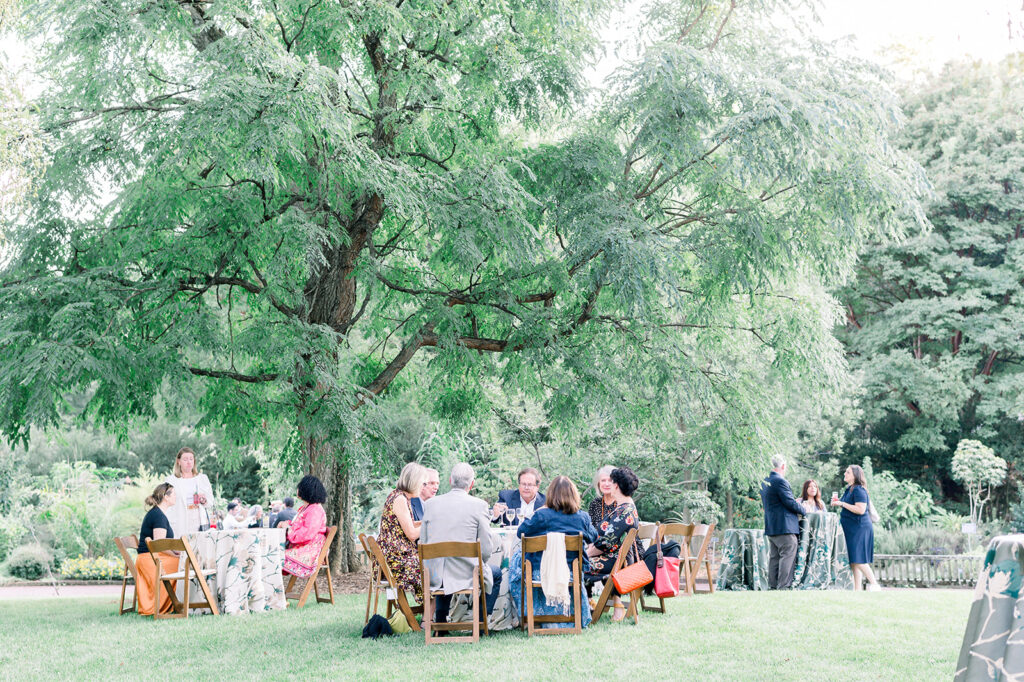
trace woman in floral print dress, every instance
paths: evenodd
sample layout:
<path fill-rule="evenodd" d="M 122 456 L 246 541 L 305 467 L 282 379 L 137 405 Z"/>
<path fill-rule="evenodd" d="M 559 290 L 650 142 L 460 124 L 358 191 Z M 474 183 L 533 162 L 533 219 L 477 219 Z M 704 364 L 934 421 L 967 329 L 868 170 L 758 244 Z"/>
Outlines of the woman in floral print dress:
<path fill-rule="evenodd" d="M 412 462 L 405 466 L 400 475 L 395 489 L 387 497 L 382 514 L 379 534 L 377 539 L 391 572 L 400 588 L 415 593 L 417 602 L 422 600 L 422 589 L 417 544 L 420 534 L 420 523 L 413 521 L 413 517 L 410 499 L 418 496 L 427 475 L 427 469 L 418 463 Z"/>
<path fill-rule="evenodd" d="M 590 560 L 590 570 L 587 575 L 587 581 L 607 580 L 613 568 L 625 537 L 631 529 L 638 528 L 640 521 L 632 496 L 638 486 L 639 480 L 629 467 L 621 467 L 611 471 L 612 493 L 616 503 L 615 510 L 603 519 L 597 529 L 599 534 L 597 541 L 587 549 Z M 614 600 L 613 621 L 621 621 L 625 614 L 624 607 L 617 593 Z M 631 564 L 638 560 L 639 554 L 634 543 L 627 556 L 627 564 Z"/>

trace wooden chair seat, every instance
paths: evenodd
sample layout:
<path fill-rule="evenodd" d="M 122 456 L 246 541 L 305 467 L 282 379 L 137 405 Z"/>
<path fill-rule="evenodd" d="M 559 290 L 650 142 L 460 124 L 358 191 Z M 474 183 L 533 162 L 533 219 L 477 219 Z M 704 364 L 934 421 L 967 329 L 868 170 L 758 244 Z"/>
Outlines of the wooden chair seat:
<path fill-rule="evenodd" d="M 134 535 L 123 537 L 115 537 L 114 541 L 124 562 L 119 609 L 119 615 L 137 611 L 137 579 L 135 561 L 127 550 L 134 550 L 137 554 L 138 546 L 138 538 Z M 132 587 L 132 602 L 130 607 L 125 608 L 126 591 L 130 583 Z"/>
<path fill-rule="evenodd" d="M 422 628 L 425 634 L 425 644 L 433 644 L 444 642 L 478 642 L 481 628 L 485 634 L 489 634 L 484 577 L 480 543 L 476 542 L 443 542 L 420 544 L 418 548 L 420 560 L 421 578 L 424 589 L 423 616 Z M 471 587 L 450 594 L 470 594 L 472 608 L 472 620 L 468 622 L 448 623 L 437 624 L 432 621 L 434 610 L 434 598 L 446 593 L 441 590 L 430 590 L 430 571 L 425 561 L 440 558 L 464 558 L 476 560 L 476 569 L 472 574 Z M 435 632 L 451 632 L 454 631 L 471 631 L 472 635 L 441 638 L 436 636 Z"/>
<path fill-rule="evenodd" d="M 191 608 L 208 608 L 215 615 L 219 615 L 217 602 L 207 582 L 207 575 L 215 573 L 216 569 L 199 569 L 200 564 L 188 539 L 184 538 L 147 540 L 147 546 L 157 568 L 156 593 L 155 605 L 161 604 L 161 591 L 166 588 L 172 603 L 172 612 L 165 614 L 159 613 L 159 608 L 154 608 L 154 619 L 179 618 L 187 618 Z M 158 555 L 163 552 L 178 552 L 183 558 L 183 570 L 170 574 L 163 573 L 163 566 Z M 204 602 L 191 602 L 190 597 L 190 587 L 193 580 L 197 582 L 205 598 Z M 173 581 L 184 580 L 183 599 L 179 601 L 176 595 Z"/>
<path fill-rule="evenodd" d="M 329 562 L 329 552 L 331 544 L 337 533 L 338 526 L 330 526 L 327 530 L 324 543 L 318 556 L 315 570 L 306 580 L 304 587 L 300 593 L 292 592 L 299 578 L 292 574 L 285 590 L 285 598 L 297 601 L 296 608 L 303 608 L 312 590 L 315 594 L 317 603 L 329 603 L 334 604 L 334 597 L 332 579 Z M 321 572 L 325 572 L 327 581 L 327 597 L 321 597 L 317 580 Z"/>
<path fill-rule="evenodd" d="M 581 535 L 566 535 L 565 540 L 566 551 L 577 553 L 571 565 L 569 586 L 572 611 L 572 615 L 534 615 L 533 593 L 534 587 L 540 587 L 542 583 L 533 581 L 533 563 L 526 558 L 528 553 L 545 551 L 547 546 L 547 536 L 522 537 L 522 594 L 525 604 L 520 603 L 521 625 L 527 629 L 528 635 L 579 634 L 582 629 L 582 578 L 581 569 L 583 557 L 583 541 Z M 573 623 L 573 628 L 537 628 L 536 623 Z"/>
<path fill-rule="evenodd" d="M 379 595 L 383 591 L 386 597 L 386 607 L 385 618 L 391 619 L 393 611 L 402 611 L 412 631 L 420 631 L 421 627 L 414 614 L 424 612 L 421 604 L 410 605 L 405 592 L 398 584 L 388 566 L 384 554 L 375 537 L 371 535 L 360 534 L 359 539 L 371 563 L 371 577 L 369 583 L 365 623 L 369 621 L 370 615 L 370 601 L 373 600 L 373 614 L 377 613 Z M 389 590 L 393 592 L 394 597 L 388 595 Z"/>

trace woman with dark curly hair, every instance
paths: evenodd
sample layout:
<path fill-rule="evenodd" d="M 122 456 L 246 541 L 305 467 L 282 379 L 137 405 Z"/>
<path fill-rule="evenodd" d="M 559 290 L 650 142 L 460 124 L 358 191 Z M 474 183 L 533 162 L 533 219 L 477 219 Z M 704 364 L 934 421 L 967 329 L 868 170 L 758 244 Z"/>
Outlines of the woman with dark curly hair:
<path fill-rule="evenodd" d="M 599 534 L 595 543 L 588 547 L 587 552 L 590 558 L 590 570 L 587 575 L 587 581 L 608 580 L 624 539 L 630 530 L 639 527 L 640 519 L 632 497 L 639 484 L 639 480 L 633 471 L 627 467 L 618 467 L 611 472 L 611 491 L 615 504 L 614 510 L 602 520 L 597 529 Z M 625 615 L 625 609 L 618 595 L 615 595 L 613 621 L 621 621 Z M 627 564 L 631 564 L 639 560 L 639 553 L 634 543 L 627 556 Z"/>
<path fill-rule="evenodd" d="M 325 540 L 327 529 L 326 514 L 322 505 L 326 502 L 327 494 L 322 482 L 316 476 L 306 475 L 300 482 L 297 489 L 297 495 L 303 503 L 299 508 L 293 520 L 280 523 L 279 527 L 286 528 L 287 547 L 285 553 L 284 572 L 302 578 L 312 575 L 317 568 L 316 564 Z"/>

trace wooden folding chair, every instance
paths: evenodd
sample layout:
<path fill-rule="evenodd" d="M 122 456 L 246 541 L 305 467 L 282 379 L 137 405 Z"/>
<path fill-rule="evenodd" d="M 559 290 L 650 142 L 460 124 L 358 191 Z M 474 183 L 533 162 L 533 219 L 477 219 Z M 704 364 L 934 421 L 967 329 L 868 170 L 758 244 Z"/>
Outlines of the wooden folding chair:
<path fill-rule="evenodd" d="M 380 593 L 385 592 L 390 586 L 387 580 L 383 577 L 380 566 L 374 559 L 372 552 L 367 542 L 367 536 L 361 533 L 358 537 L 363 548 L 364 556 L 369 562 L 371 570 L 368 587 L 366 611 L 364 621 L 364 625 L 369 622 L 371 611 L 371 601 L 372 603 L 372 613 L 376 614 L 378 609 L 378 604 Z"/>
<path fill-rule="evenodd" d="M 419 544 L 420 565 L 424 597 L 422 629 L 425 633 L 425 643 L 430 644 L 442 642 L 478 642 L 481 628 L 489 635 L 485 585 L 483 573 L 484 563 L 482 559 L 480 543 L 476 542 L 443 542 Z M 444 595 L 445 590 L 430 590 L 430 571 L 425 561 L 440 558 L 457 558 L 476 559 L 477 565 L 472 574 L 472 583 L 470 588 L 451 593 L 453 597 L 457 594 L 470 594 L 472 607 L 472 622 L 434 623 L 432 619 L 434 611 L 434 597 Z M 472 635 L 442 638 L 437 636 L 434 632 L 451 632 L 454 631 L 471 631 Z"/>
<path fill-rule="evenodd" d="M 694 524 L 670 523 L 666 523 L 658 525 L 655 542 L 663 542 L 667 538 L 677 540 L 680 546 L 680 586 L 685 594 L 690 594 L 689 569 L 689 547 L 694 527 Z M 665 613 L 665 599 L 659 597 L 659 606 L 648 606 L 641 595 L 641 609 L 647 611 Z"/>
<path fill-rule="evenodd" d="M 689 584 L 688 590 L 690 594 L 696 594 L 696 578 L 702 566 L 706 572 L 709 588 L 708 593 L 714 593 L 715 589 L 711 560 L 708 551 L 715 524 L 696 524 L 693 529 L 691 539 L 701 538 L 700 545 L 695 555 L 691 552 L 687 552 L 687 562 L 688 566 L 687 577 Z"/>
<path fill-rule="evenodd" d="M 328 557 L 331 544 L 337 532 L 337 526 L 330 526 L 327 530 L 325 540 L 318 557 L 315 570 L 306 580 L 303 590 L 297 594 L 292 591 L 299 577 L 292 574 L 285 590 L 286 599 L 297 600 L 297 608 L 302 608 L 305 604 L 311 590 L 315 592 L 316 602 L 321 603 L 329 603 L 334 604 L 334 598 L 332 581 Z M 328 597 L 321 597 L 317 583 L 317 579 L 321 571 L 326 571 Z"/>
<path fill-rule="evenodd" d="M 138 582 L 136 572 L 135 561 L 129 553 L 128 549 L 138 551 L 138 538 L 134 535 L 123 537 L 115 537 L 114 541 L 121 555 L 124 562 L 119 611 L 119 615 L 131 612 L 137 612 L 137 590 L 136 586 Z M 131 607 L 125 608 L 126 589 L 130 581 L 133 588 Z"/>
<path fill-rule="evenodd" d="M 147 546 L 157 569 L 156 590 L 154 619 L 177 618 L 187 618 L 191 608 L 209 608 L 214 615 L 219 615 L 217 602 L 206 580 L 207 576 L 215 574 L 216 568 L 202 569 L 187 538 L 178 538 L 174 539 L 147 540 Z M 168 575 L 163 573 L 163 566 L 157 554 L 173 550 L 183 556 L 184 568 Z M 161 589 L 167 589 L 172 602 L 172 613 L 160 614 L 158 609 L 161 602 Z M 205 602 L 190 602 L 190 586 L 192 580 L 196 580 L 206 600 Z M 179 580 L 184 580 L 183 600 L 178 600 L 173 582 Z"/>
<path fill-rule="evenodd" d="M 522 537 L 522 595 L 526 605 L 520 603 L 520 613 L 524 615 L 521 621 L 527 629 L 528 635 L 577 634 L 582 630 L 581 620 L 582 606 L 582 571 L 583 543 L 581 535 L 566 535 L 565 540 L 565 547 L 568 552 L 574 552 L 578 555 L 573 560 L 570 575 L 570 593 L 573 615 L 535 615 L 533 605 L 533 588 L 542 586 L 540 582 L 534 582 L 532 578 L 533 564 L 526 557 L 528 552 L 544 552 L 547 546 L 547 536 Z M 534 623 L 573 623 L 573 628 L 536 628 Z"/>
<path fill-rule="evenodd" d="M 390 618 L 394 610 L 400 610 L 404 615 L 412 631 L 420 631 L 421 627 L 414 614 L 423 612 L 423 605 L 409 605 L 404 589 L 399 586 L 388 565 L 382 550 L 374 536 L 361 534 L 360 539 L 369 550 L 370 558 L 376 573 L 385 582 L 384 589 L 394 592 L 394 597 L 387 595 L 385 618 Z M 376 599 L 374 605 L 374 613 L 376 613 Z"/>
<path fill-rule="evenodd" d="M 605 579 L 604 586 L 593 614 L 593 623 L 597 623 L 605 612 L 612 607 L 609 602 L 614 592 L 613 574 L 624 567 L 630 549 L 633 545 L 639 529 L 633 528 L 627 534 L 621 546 L 612 570 Z M 642 588 L 631 592 L 627 610 L 626 617 L 632 616 L 635 624 L 639 623 L 639 613 L 637 608 Z"/>

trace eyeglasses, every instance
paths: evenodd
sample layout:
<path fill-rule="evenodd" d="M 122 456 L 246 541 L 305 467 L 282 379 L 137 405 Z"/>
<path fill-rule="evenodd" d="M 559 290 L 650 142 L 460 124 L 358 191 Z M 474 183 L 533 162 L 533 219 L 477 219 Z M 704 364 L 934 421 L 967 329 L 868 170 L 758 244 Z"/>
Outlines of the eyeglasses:
<path fill-rule="evenodd" d="M 520 487 L 535 488 L 539 486 L 539 484 L 537 483 L 526 483 L 520 482 L 519 485 Z"/>

